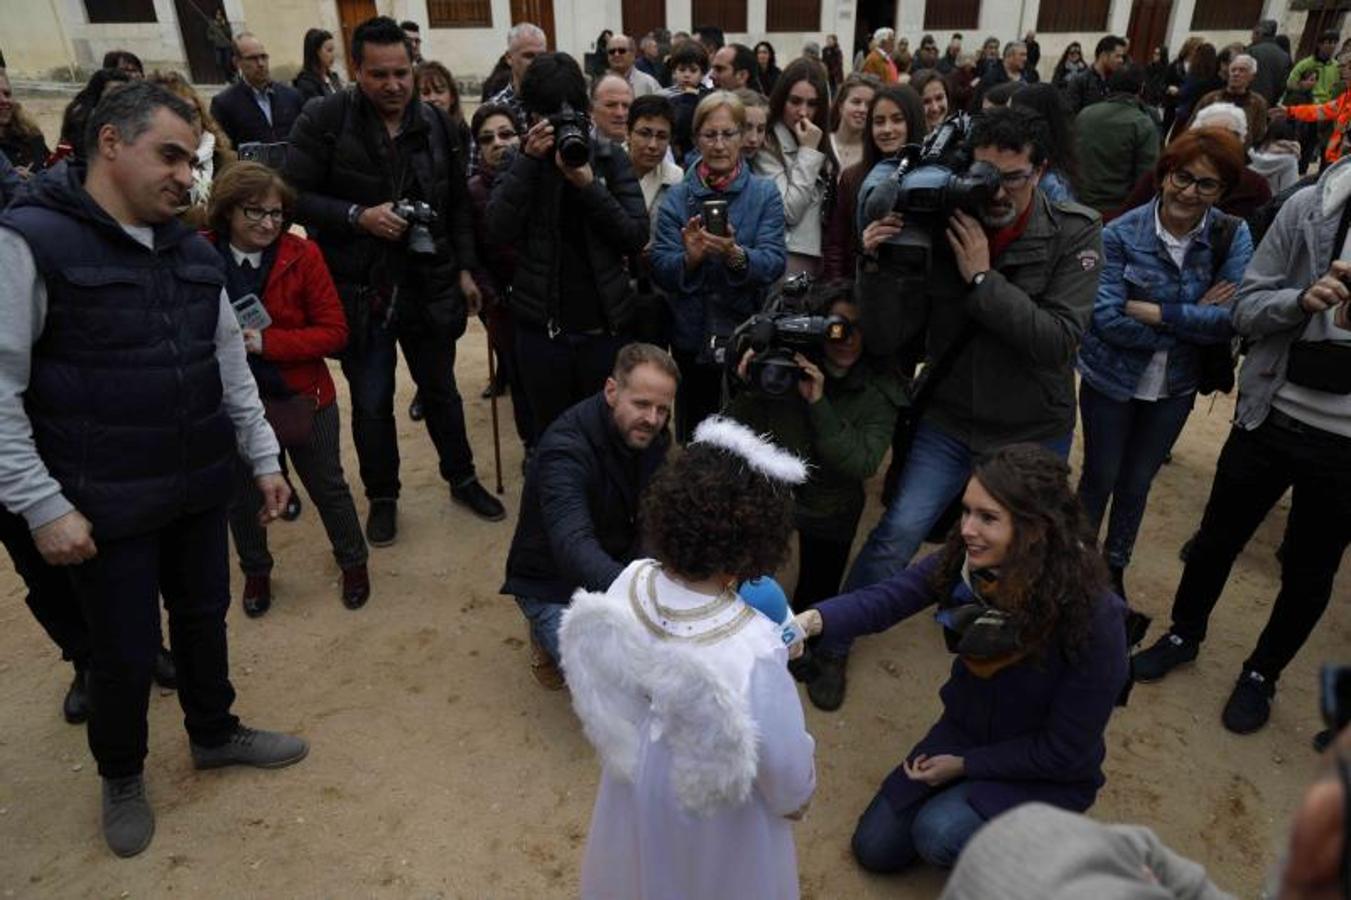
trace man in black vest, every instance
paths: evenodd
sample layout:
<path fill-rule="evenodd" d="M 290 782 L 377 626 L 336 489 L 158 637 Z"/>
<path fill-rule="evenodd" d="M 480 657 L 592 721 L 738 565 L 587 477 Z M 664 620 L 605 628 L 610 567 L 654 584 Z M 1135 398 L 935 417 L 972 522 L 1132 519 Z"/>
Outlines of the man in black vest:
<path fill-rule="evenodd" d="M 370 507 L 366 535 L 372 546 L 389 546 L 396 538 L 399 459 L 394 411 L 396 344 L 401 347 L 422 401 L 425 423 L 439 456 L 441 476 L 451 484 L 451 498 L 485 519 L 495 522 L 506 517 L 502 504 L 479 484 L 467 436 L 462 403 L 454 378 L 455 342 L 465 330 L 467 314 L 478 312 L 479 291 L 470 273 L 476 262 L 462 145 L 445 112 L 421 102 L 413 88 L 411 54 L 405 35 L 393 18 L 375 17 L 357 26 L 352 42 L 356 87 L 310 105 L 294 127 L 285 175 L 298 192 L 297 219 L 316 234 L 347 312 L 350 337 L 342 368 L 350 386 L 354 442 Z M 420 226 L 395 210 L 402 200 L 421 202 L 434 211 L 435 219 Z"/>
<path fill-rule="evenodd" d="M 236 452 L 249 462 L 266 502 L 259 518 L 277 518 L 289 494 L 278 472 L 277 447 L 247 366 L 241 333 L 223 290 L 224 277 L 218 253 L 174 216 L 190 186 L 199 126 L 195 109 L 155 84 L 135 82 L 101 100 L 87 123 L 88 168 L 60 165 L 39 178 L 0 218 L 0 434 L 0 504 L 26 519 L 38 551 L 49 564 L 67 566 L 89 628 L 91 646 L 89 743 L 103 781 L 103 831 L 110 848 L 120 856 L 133 856 L 148 847 L 155 825 L 141 776 L 147 748 L 146 712 L 158 638 L 159 597 L 164 598 L 193 762 L 198 769 L 238 764 L 276 767 L 298 762 L 309 750 L 301 738 L 245 728 L 229 710 L 235 697 L 228 675 L 225 618 L 229 603 L 227 513 Z"/>
<path fill-rule="evenodd" d="M 285 142 L 305 102 L 299 92 L 290 86 L 272 81 L 270 74 L 269 56 L 260 40 L 250 33 L 244 31 L 234 41 L 234 59 L 240 75 L 239 80 L 215 96 L 211 103 L 211 113 L 224 130 L 236 148 L 248 142 L 274 143 Z"/>

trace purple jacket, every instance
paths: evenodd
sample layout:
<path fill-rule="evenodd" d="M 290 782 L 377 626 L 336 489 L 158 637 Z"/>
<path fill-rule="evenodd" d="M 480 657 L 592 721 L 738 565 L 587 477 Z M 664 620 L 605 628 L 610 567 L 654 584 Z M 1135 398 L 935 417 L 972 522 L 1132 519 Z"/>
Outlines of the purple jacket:
<path fill-rule="evenodd" d="M 964 757 L 967 780 L 971 781 L 970 804 L 987 820 L 1021 803 L 1039 801 L 1076 812 L 1088 809 L 1105 780 L 1101 767 L 1105 755 L 1104 730 L 1129 673 L 1124 626 L 1125 606 L 1117 596 L 1106 592 L 1097 605 L 1090 640 L 1073 663 L 1058 648 L 1007 667 L 988 679 L 977 678 L 955 657 L 950 678 L 940 691 L 944 713 L 906 758 L 922 754 L 952 754 Z M 930 579 L 939 559 L 936 553 L 884 582 L 819 603 L 826 638 L 878 633 L 938 601 Z M 936 790 L 908 778 L 899 766 L 888 775 L 881 790 L 898 814 L 932 797 Z"/>

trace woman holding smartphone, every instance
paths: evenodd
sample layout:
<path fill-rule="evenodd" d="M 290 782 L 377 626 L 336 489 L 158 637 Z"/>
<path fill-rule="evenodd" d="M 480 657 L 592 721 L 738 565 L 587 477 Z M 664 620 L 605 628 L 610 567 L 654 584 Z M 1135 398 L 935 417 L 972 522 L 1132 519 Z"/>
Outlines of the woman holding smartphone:
<path fill-rule="evenodd" d="M 753 175 L 741 152 L 746 107 L 731 92 L 715 91 L 704 98 L 695 109 L 692 128 L 700 158 L 680 182 L 669 189 L 659 209 L 651 256 L 654 281 L 667 293 L 673 317 L 672 348 L 682 374 L 677 401 L 676 431 L 678 440 L 686 441 L 696 424 L 721 406 L 721 369 L 712 352 L 711 339 L 728 336 L 739 323 L 760 309 L 765 290 L 783 275 L 786 259 L 783 204 L 773 182 Z"/>

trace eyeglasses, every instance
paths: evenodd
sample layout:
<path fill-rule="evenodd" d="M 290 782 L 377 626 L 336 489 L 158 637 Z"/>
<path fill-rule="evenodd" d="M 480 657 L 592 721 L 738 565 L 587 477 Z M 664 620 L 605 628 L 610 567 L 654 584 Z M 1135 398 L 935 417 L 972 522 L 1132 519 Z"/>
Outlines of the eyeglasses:
<path fill-rule="evenodd" d="M 607 54 L 611 56 L 622 55 L 631 51 L 626 47 L 607 48 Z"/>
<path fill-rule="evenodd" d="M 241 210 L 248 221 L 256 223 L 260 223 L 266 219 L 270 219 L 274 222 L 279 224 L 285 220 L 285 211 L 281 208 L 277 208 L 269 209 L 257 206 L 242 206 Z"/>
<path fill-rule="evenodd" d="M 637 128 L 632 132 L 633 136 L 640 138 L 646 141 L 658 140 L 659 141 L 668 141 L 670 138 L 670 133 L 665 131 L 655 131 L 649 128 Z"/>
<path fill-rule="evenodd" d="M 502 142 L 509 142 L 518 136 L 518 132 L 511 129 L 503 129 L 496 131 L 483 131 L 476 135 L 477 142 L 481 145 L 487 145 L 491 143 L 495 140 Z"/>
<path fill-rule="evenodd" d="M 1218 194 L 1224 187 L 1223 182 L 1217 179 L 1205 177 L 1198 177 L 1184 170 L 1179 169 L 1171 172 L 1170 177 L 1176 187 L 1181 191 L 1194 186 L 1198 195 L 1211 196 Z"/>
<path fill-rule="evenodd" d="M 1000 171 L 1000 179 L 1003 187 L 1008 190 L 1016 190 L 1024 186 L 1035 173 L 1036 168 L 1030 168 L 1026 170 L 1013 172 Z"/>
<path fill-rule="evenodd" d="M 700 132 L 698 138 L 702 141 L 711 145 L 716 145 L 721 142 L 724 143 L 731 143 L 743 134 L 739 128 L 734 130 L 717 131 L 713 130 Z"/>

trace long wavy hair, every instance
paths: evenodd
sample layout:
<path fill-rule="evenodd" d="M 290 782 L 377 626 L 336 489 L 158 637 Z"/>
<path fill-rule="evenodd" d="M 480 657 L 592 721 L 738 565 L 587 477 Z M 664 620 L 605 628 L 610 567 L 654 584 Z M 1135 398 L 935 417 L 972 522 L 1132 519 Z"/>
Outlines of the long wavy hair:
<path fill-rule="evenodd" d="M 813 122 L 824 134 L 819 148 L 827 157 L 829 167 L 832 173 L 838 168 L 828 136 L 832 133 L 829 124 L 829 95 L 825 70 L 819 62 L 805 58 L 798 58 L 786 67 L 778 79 L 771 95 L 765 142 L 765 147 L 783 163 L 784 159 L 783 151 L 776 133 L 776 126 L 782 122 L 789 92 L 799 82 L 808 81 L 817 92 L 817 105 Z"/>
<path fill-rule="evenodd" d="M 41 137 L 43 133 L 41 127 L 31 115 L 26 111 L 18 100 L 12 100 L 12 117 L 9 126 L 0 126 L 0 137 L 10 134 L 26 139 Z M 0 69 L 0 78 L 8 88 L 10 84 L 8 77 Z M 38 160 L 39 166 L 43 160 Z"/>
<path fill-rule="evenodd" d="M 1080 504 L 1069 483 L 1070 468 L 1062 458 L 1035 444 L 1015 444 L 998 450 L 978 463 L 972 476 L 1013 519 L 1013 540 L 999 569 L 996 605 L 1010 616 L 1026 646 L 1039 653 L 1057 643 L 1071 658 L 1086 648 L 1091 635 L 1093 614 L 1108 585 L 1106 568 Z M 948 536 L 934 577 L 933 586 L 946 597 L 960 580 L 967 550 L 957 525 Z"/>

